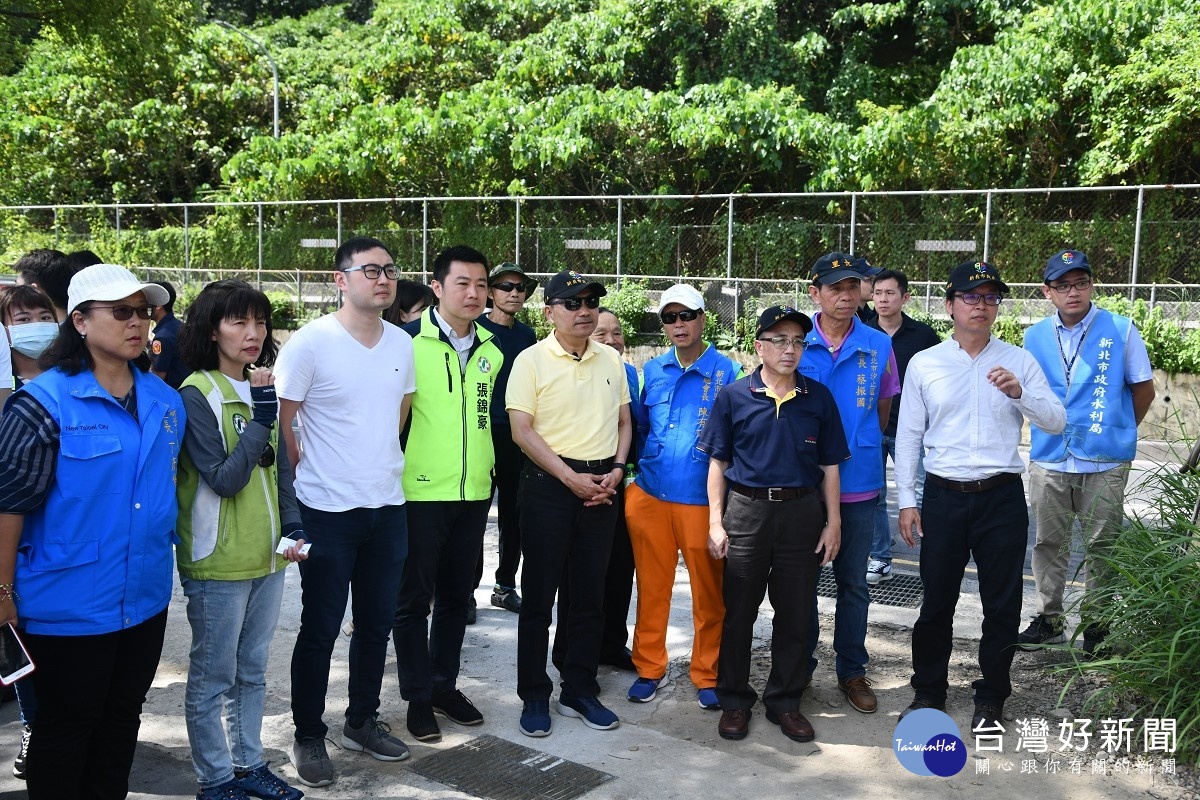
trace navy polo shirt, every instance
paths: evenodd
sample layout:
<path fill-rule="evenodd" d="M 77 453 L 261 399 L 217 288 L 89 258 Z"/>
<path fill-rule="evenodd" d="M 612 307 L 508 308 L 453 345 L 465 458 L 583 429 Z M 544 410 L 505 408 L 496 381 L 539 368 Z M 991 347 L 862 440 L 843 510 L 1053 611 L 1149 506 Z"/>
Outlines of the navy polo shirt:
<path fill-rule="evenodd" d="M 506 395 L 509 374 L 518 354 L 537 343 L 536 335 L 532 328 L 519 321 L 515 321 L 512 328 L 493 322 L 485 313 L 476 319 L 476 323 L 493 334 L 494 340 L 504 356 L 503 363 L 494 383 L 493 397 L 500 398 L 500 402 L 491 403 L 491 421 L 493 426 L 502 425 L 508 427 L 510 423 L 503 399 Z"/>
<path fill-rule="evenodd" d="M 768 395 L 762 379 L 760 366 L 749 375 L 729 385 L 718 394 L 697 447 L 712 458 L 731 463 L 725 474 L 727 480 L 754 488 L 785 487 L 818 487 L 824 474 L 820 467 L 837 464 L 851 457 L 839 413 L 831 392 L 822 384 L 797 373 L 795 394 L 777 406 L 776 400 Z"/>
<path fill-rule="evenodd" d="M 168 385 L 177 390 L 185 379 L 192 373 L 178 356 L 178 338 L 184 324 L 172 314 L 168 313 L 163 319 L 156 323 L 154 330 L 154 337 L 151 344 L 152 364 L 151 369 L 156 372 L 165 374 L 164 380 Z"/>

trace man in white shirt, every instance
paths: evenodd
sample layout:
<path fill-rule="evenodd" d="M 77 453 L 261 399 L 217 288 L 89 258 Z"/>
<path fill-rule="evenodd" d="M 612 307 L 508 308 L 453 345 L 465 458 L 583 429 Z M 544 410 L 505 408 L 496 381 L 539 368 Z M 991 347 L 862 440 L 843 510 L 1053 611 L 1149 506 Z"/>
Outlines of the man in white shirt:
<path fill-rule="evenodd" d="M 1068 424 L 1060 436 L 1031 431 L 1031 499 L 1036 525 L 1036 542 L 1031 559 L 1038 597 L 1037 614 L 1017 639 L 1021 649 L 1032 650 L 1042 643 L 1064 642 L 1063 603 L 1074 521 L 1079 519 L 1087 552 L 1081 569 L 1087 594 L 1095 592 L 1103 575 L 1095 558 L 1118 535 L 1124 516 L 1124 494 L 1131 462 L 1136 453 L 1137 428 L 1154 399 L 1153 372 L 1144 342 L 1131 320 L 1096 307 L 1091 301 L 1093 290 L 1092 271 L 1085 253 L 1064 249 L 1049 259 L 1044 274 L 1043 294 L 1055 305 L 1056 313 L 1027 329 L 1024 346 L 1040 363 L 1055 393 L 1067 408 Z M 1103 627 L 1088 622 L 1084 607 L 1083 649 L 1091 654 L 1105 636 Z"/>
<path fill-rule="evenodd" d="M 954 614 L 967 561 L 973 556 L 978 570 L 979 592 L 984 614 L 978 658 L 982 677 L 973 682 L 975 708 L 971 730 L 995 730 L 1011 690 L 1010 671 L 1019 627 L 1023 567 L 1029 518 L 1020 476 L 1024 467 L 1018 451 L 1023 417 L 1050 435 L 1063 431 L 1066 415 L 1033 355 L 990 335 L 1001 300 L 1008 289 L 993 266 L 981 261 L 962 263 L 952 270 L 946 288 L 946 308 L 953 321 L 952 338 L 913 356 L 906 373 L 897 430 L 896 463 L 900 534 L 911 548 L 921 539 L 920 571 L 925 596 L 912 636 L 914 700 L 904 713 L 923 707 L 944 710 L 948 688 L 948 667 L 953 645 Z M 916 476 L 923 446 L 926 450 L 923 507 L 916 508 Z"/>
<path fill-rule="evenodd" d="M 351 584 L 354 626 L 349 655 L 349 699 L 341 744 L 389 762 L 408 758 L 408 748 L 377 720 L 388 638 L 392 628 L 398 592 L 408 550 L 408 534 L 402 478 L 405 462 L 399 439 L 416 388 L 411 337 L 379 316 L 393 302 L 398 274 L 388 249 L 378 240 L 360 236 L 344 243 L 336 252 L 334 280 L 345 301 L 339 310 L 303 326 L 281 349 L 275 370 L 281 407 L 279 421 L 296 474 L 295 490 L 311 552 L 301 568 L 303 611 L 291 662 L 292 713 L 296 730 L 290 756 L 301 782 L 312 787 L 332 784 L 335 773 L 324 744 L 328 729 L 322 719 L 333 647 L 339 633 Z M 292 428 L 299 418 L 299 437 Z"/>

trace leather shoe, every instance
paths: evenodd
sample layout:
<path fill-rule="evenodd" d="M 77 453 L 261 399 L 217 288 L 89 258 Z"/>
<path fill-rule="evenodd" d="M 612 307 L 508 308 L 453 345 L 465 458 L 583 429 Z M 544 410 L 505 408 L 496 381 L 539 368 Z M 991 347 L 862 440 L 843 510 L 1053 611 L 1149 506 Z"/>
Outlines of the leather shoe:
<path fill-rule="evenodd" d="M 718 732 L 721 738 L 732 740 L 741 740 L 747 736 L 749 719 L 752 713 L 746 709 L 730 709 L 723 711 L 718 724 Z"/>
<path fill-rule="evenodd" d="M 611 666 L 621 670 L 636 672 L 636 668 L 632 659 L 632 652 L 627 648 L 623 648 L 622 650 L 600 656 L 599 663 Z"/>
<path fill-rule="evenodd" d="M 791 740 L 799 742 L 811 742 L 815 737 L 815 731 L 807 719 L 798 711 L 788 711 L 778 715 L 769 709 L 766 713 L 767 721 L 779 725 L 782 733 Z"/>
<path fill-rule="evenodd" d="M 1001 722 L 1002 706 L 986 703 L 976 703 L 971 725 L 972 733 L 1002 733 L 1004 729 Z"/>
<path fill-rule="evenodd" d="M 878 707 L 876 696 L 870 686 L 870 681 L 864 676 L 858 676 L 838 682 L 838 687 L 846 696 L 851 706 L 856 710 L 865 714 L 875 713 Z"/>
<path fill-rule="evenodd" d="M 930 698 L 917 695 L 910 704 L 899 714 L 899 720 L 903 720 L 908 714 L 914 711 L 927 708 L 931 708 L 940 711 L 945 711 L 945 705 L 944 701 L 939 701 Z"/>

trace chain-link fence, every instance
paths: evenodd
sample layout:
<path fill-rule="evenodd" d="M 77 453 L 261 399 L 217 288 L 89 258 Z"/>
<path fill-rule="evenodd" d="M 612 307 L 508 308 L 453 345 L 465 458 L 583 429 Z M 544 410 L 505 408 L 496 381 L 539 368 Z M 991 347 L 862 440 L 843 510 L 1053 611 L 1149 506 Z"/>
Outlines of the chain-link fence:
<path fill-rule="evenodd" d="M 426 279 L 434 254 L 451 243 L 468 242 L 496 261 L 515 260 L 531 272 L 547 275 L 568 267 L 618 284 L 630 278 L 643 279 L 652 296 L 675 279 L 701 284 L 724 326 L 777 299 L 808 308 L 805 279 L 809 266 L 822 254 L 834 250 L 868 256 L 873 263 L 906 272 L 918 307 L 936 316 L 941 310 L 941 283 L 954 263 L 981 257 L 997 265 L 1015 292 L 1006 309 L 1030 320 L 1045 315 L 1048 304 L 1041 296 L 1041 271 L 1047 257 L 1064 246 L 1086 251 L 1104 293 L 1143 299 L 1186 324 L 1200 323 L 1196 302 L 1200 288 L 1200 185 L 1084 189 L 679 196 L 472 198 L 419 198 L 202 204 L 0 207 L 0 264 L 10 264 L 33 247 L 87 248 L 149 276 L 196 287 L 214 279 L 237 276 L 287 296 L 313 314 L 337 302 L 331 281 L 332 247 L 353 235 L 374 235 L 389 244 L 398 265 L 412 277 Z"/>

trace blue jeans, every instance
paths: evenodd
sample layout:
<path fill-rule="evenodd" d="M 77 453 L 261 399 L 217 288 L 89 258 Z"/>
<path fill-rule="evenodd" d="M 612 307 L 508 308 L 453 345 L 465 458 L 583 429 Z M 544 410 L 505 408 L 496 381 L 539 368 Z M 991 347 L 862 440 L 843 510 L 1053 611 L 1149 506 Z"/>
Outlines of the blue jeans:
<path fill-rule="evenodd" d="M 868 656 L 865 645 L 868 610 L 870 599 L 864 575 L 874 529 L 876 499 L 841 504 L 841 547 L 833 563 L 837 589 L 834 636 L 835 667 L 838 680 L 844 680 L 865 675 Z M 815 581 L 813 591 L 814 596 L 808 633 L 809 674 L 814 673 L 818 663 L 815 654 L 819 639 L 819 618 Z"/>
<path fill-rule="evenodd" d="M 891 530 L 888 509 L 887 487 L 886 483 L 877 500 L 873 539 L 871 544 L 870 559 L 892 562 L 891 549 L 895 531 Z M 895 452 L 896 438 L 885 434 L 883 438 L 882 455 L 885 471 L 888 457 L 895 463 Z M 925 473 L 922 456 L 918 461 L 916 493 L 918 510 L 921 506 Z"/>
<path fill-rule="evenodd" d="M 409 545 L 405 505 L 352 509 L 340 512 L 321 511 L 299 503 L 306 539 L 314 544 L 307 560 L 299 564 L 302 581 L 302 614 L 291 662 L 292 709 L 297 739 L 323 738 L 328 730 L 323 720 L 332 652 L 341 627 L 350 587 L 354 586 L 352 608 L 355 629 L 350 642 L 347 717 L 355 724 L 377 715 L 388 641 L 396 611 L 396 601 Z"/>
<path fill-rule="evenodd" d="M 266 673 L 269 647 L 277 624 L 285 582 L 284 570 L 258 578 L 242 580 L 198 580 L 182 577 L 181 582 L 187 601 L 187 615 L 192 632 L 189 673 L 185 696 L 185 718 L 195 771 L 201 789 L 217 786 L 234 778 L 234 771 L 250 771 L 264 764 L 261 729 L 266 693 Z"/>

